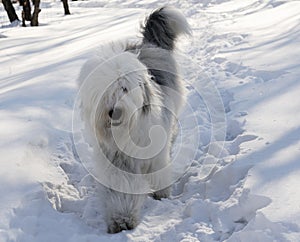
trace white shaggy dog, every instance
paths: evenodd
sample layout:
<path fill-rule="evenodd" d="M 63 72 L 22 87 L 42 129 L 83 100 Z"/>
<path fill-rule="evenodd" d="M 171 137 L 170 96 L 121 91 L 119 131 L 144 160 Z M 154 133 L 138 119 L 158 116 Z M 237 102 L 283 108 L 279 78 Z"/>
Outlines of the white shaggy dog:
<path fill-rule="evenodd" d="M 141 42 L 136 44 L 127 44 L 115 43 L 104 47 L 96 57 L 86 63 L 83 67 L 79 78 L 82 115 L 87 131 L 94 135 L 97 144 L 91 144 L 98 157 L 94 163 L 103 164 L 109 161 L 109 165 L 103 165 L 99 172 L 103 172 L 101 180 L 105 175 L 106 194 L 105 198 L 106 214 L 106 220 L 109 233 L 116 233 L 122 230 L 133 229 L 138 225 L 140 210 L 146 195 L 150 193 L 156 199 L 166 198 L 170 195 L 171 173 L 168 168 L 172 143 L 176 135 L 177 126 L 176 118 L 184 101 L 184 89 L 177 72 L 176 62 L 173 56 L 175 41 L 180 34 L 190 34 L 190 28 L 185 18 L 179 11 L 169 7 L 163 7 L 153 12 L 145 21 L 145 25 L 142 29 L 143 38 Z"/>

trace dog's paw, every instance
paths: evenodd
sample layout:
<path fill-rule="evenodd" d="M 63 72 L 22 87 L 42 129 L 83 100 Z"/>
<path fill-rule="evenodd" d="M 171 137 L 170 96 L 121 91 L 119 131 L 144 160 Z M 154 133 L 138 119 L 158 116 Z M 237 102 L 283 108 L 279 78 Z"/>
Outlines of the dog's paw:
<path fill-rule="evenodd" d="M 115 219 L 112 219 L 111 223 L 109 224 L 108 225 L 107 232 L 111 234 L 118 233 L 122 231 L 123 230 L 130 230 L 134 229 L 137 225 L 138 223 L 136 219 L 134 218 L 119 218 Z"/>
<path fill-rule="evenodd" d="M 156 200 L 161 200 L 163 198 L 168 198 L 170 196 L 171 192 L 171 188 L 165 188 L 165 189 L 157 191 L 152 194 L 152 197 Z"/>

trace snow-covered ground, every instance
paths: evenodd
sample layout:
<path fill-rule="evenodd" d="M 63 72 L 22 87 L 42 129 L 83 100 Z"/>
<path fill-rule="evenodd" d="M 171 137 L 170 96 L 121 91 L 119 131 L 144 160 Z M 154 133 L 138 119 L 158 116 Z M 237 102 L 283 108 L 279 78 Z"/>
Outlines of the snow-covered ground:
<path fill-rule="evenodd" d="M 0 7 L 0 20 L 3 25 L 0 32 L 0 241 L 44 242 L 49 241 L 234 241 L 300 241 L 300 82 L 300 1 L 252 0 L 158 1 L 154 0 L 100 1 L 69 2 L 72 16 L 63 16 L 61 2 L 43 1 L 39 27 L 33 28 L 9 27 L 5 21 L 6 13 Z M 72 113 L 77 91 L 76 82 L 81 66 L 99 46 L 114 39 L 137 38 L 140 23 L 151 10 L 166 3 L 182 9 L 193 29 L 193 39 L 184 39 L 179 45 L 180 51 L 190 58 L 188 62 L 184 62 L 183 74 L 188 84 L 188 102 L 193 110 L 186 108 L 181 118 L 182 130 L 181 137 L 187 153 L 194 146 L 189 139 L 197 130 L 199 137 L 194 157 L 187 172 L 174 185 L 172 198 L 159 201 L 148 198 L 142 210 L 141 222 L 136 229 L 113 235 L 107 234 L 101 204 L 101 194 L 98 184 L 85 169 L 77 155 L 72 136 Z M 178 140 L 175 148 L 182 144 Z"/>

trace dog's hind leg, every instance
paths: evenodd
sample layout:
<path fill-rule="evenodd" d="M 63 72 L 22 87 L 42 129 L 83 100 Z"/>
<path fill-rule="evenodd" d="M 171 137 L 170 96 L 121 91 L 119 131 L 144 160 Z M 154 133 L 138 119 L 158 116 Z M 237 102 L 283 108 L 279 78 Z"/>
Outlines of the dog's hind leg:
<path fill-rule="evenodd" d="M 150 195 L 156 200 L 161 200 L 163 198 L 168 198 L 170 196 L 171 192 L 171 187 L 167 187 L 167 188 L 157 191 Z"/>
<path fill-rule="evenodd" d="M 153 197 L 153 198 L 157 200 L 161 200 L 163 198 L 167 198 L 171 195 L 172 177 L 172 170 L 170 164 L 170 144 L 167 144 L 163 151 L 155 158 L 153 159 L 152 164 L 149 171 L 147 172 L 151 173 L 151 176 L 149 176 L 149 181 L 151 188 L 155 191 L 150 194 L 149 195 Z"/>

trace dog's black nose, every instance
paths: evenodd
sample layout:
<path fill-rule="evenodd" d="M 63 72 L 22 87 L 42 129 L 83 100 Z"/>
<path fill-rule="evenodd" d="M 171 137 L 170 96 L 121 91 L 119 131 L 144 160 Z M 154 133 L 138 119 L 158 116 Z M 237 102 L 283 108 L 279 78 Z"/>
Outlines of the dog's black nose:
<path fill-rule="evenodd" d="M 122 114 L 122 109 L 120 108 L 116 108 L 109 110 L 108 114 L 111 119 L 114 120 L 119 120 L 121 118 Z"/>

